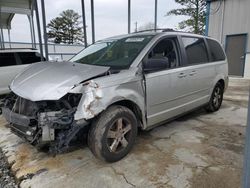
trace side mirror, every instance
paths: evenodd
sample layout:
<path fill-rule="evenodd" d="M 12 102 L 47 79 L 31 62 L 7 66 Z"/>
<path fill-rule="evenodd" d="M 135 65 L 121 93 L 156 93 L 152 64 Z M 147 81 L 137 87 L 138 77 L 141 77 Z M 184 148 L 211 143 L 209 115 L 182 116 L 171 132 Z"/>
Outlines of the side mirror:
<path fill-rule="evenodd" d="M 144 61 L 143 65 L 143 69 L 145 73 L 153 72 L 163 70 L 169 68 L 170 68 L 170 64 L 168 58 L 151 58 L 149 59 Z"/>

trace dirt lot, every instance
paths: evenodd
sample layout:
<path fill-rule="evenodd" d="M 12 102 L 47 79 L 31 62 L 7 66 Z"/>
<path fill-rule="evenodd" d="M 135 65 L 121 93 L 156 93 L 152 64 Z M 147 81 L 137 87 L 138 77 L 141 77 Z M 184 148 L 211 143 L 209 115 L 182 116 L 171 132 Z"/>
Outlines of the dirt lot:
<path fill-rule="evenodd" d="M 147 132 L 140 131 L 136 145 L 128 156 L 124 159 L 116 163 L 110 164 L 104 163 L 94 158 L 85 143 L 83 147 L 68 153 L 59 155 L 55 157 L 49 156 L 45 153 L 39 152 L 34 148 L 10 132 L 4 119 L 0 117 L 0 146 L 5 154 L 11 166 L 12 171 L 20 183 L 20 187 L 99 187 L 173 187 L 180 188 L 184 187 L 205 188 L 235 188 L 240 187 L 243 158 L 244 142 L 246 121 L 247 107 L 248 84 L 243 84 L 239 90 L 237 84 L 229 88 L 224 102 L 220 111 L 212 114 L 208 114 L 202 110 L 198 110 L 188 115 L 177 120 Z"/>

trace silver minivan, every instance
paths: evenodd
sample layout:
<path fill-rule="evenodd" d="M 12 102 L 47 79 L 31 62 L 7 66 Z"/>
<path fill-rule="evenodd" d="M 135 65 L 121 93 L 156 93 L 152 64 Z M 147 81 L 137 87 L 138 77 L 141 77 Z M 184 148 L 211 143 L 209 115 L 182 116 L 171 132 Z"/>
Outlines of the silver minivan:
<path fill-rule="evenodd" d="M 10 86 L 12 92 L 6 99 L 2 109 L 3 115 L 10 124 L 11 130 L 38 147 L 49 144 L 51 152 L 59 153 L 66 150 L 82 128 L 88 131 L 88 145 L 93 154 L 99 158 L 109 162 L 117 161 L 126 156 L 134 144 L 138 129 L 147 130 L 200 107 L 205 107 L 207 111 L 212 112 L 219 110 L 223 99 L 223 94 L 228 84 L 228 66 L 225 54 L 220 44 L 212 38 L 187 33 L 163 30 L 159 31 L 142 32 L 114 37 L 99 41 L 83 50 L 68 62 L 53 62 L 49 63 L 43 62 L 32 65 L 25 70 L 14 79 Z"/>

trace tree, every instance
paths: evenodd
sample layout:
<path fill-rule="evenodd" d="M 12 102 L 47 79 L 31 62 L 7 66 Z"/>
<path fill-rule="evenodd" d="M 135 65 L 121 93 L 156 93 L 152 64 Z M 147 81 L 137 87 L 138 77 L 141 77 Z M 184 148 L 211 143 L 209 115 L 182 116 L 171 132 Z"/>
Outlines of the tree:
<path fill-rule="evenodd" d="M 182 29 L 186 29 L 197 34 L 204 34 L 205 29 L 206 11 L 206 0 L 175 0 L 175 2 L 183 6 L 182 7 L 182 8 L 170 10 L 167 14 L 167 16 L 171 15 L 175 15 L 179 16 L 181 15 L 188 16 L 189 18 L 179 23 L 179 28 Z"/>
<path fill-rule="evenodd" d="M 79 20 L 81 17 L 78 13 L 73 10 L 66 10 L 59 14 L 61 15 L 51 20 L 47 27 L 49 29 L 48 33 L 48 37 L 52 42 L 57 43 L 64 43 L 68 44 L 81 43 L 83 42 L 83 36 L 84 36 L 82 28 L 81 23 Z"/>

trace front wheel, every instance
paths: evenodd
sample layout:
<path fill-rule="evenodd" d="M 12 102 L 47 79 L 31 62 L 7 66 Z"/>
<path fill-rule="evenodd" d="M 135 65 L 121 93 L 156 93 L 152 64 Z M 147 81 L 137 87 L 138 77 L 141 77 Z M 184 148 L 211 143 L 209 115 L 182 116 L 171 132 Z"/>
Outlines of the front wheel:
<path fill-rule="evenodd" d="M 221 106 L 223 98 L 224 89 L 221 83 L 218 82 L 215 86 L 210 99 L 209 103 L 206 108 L 207 111 L 209 112 L 213 112 L 218 111 Z"/>
<path fill-rule="evenodd" d="M 97 119 L 93 121 L 89 131 L 88 142 L 89 147 L 93 154 L 97 157 L 108 162 L 115 162 L 121 159 L 127 155 L 132 148 L 134 144 L 137 133 L 137 120 L 133 112 L 129 109 L 123 106 L 117 106 L 112 106 L 102 113 Z"/>

